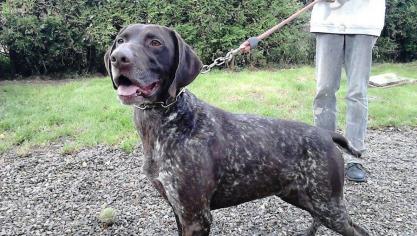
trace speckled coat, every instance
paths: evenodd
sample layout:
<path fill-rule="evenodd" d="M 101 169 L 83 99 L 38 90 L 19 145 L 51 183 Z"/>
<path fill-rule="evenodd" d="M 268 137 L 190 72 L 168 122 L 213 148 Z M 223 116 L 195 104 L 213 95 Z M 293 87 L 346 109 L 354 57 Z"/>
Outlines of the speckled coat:
<path fill-rule="evenodd" d="M 158 191 L 167 201 L 173 209 L 178 227 L 179 235 L 187 236 L 196 235 L 209 235 L 212 219 L 210 210 L 232 206 L 245 202 L 273 195 L 279 196 L 285 201 L 309 212 L 314 220 L 311 226 L 303 235 L 314 235 L 320 225 L 324 225 L 329 228 L 344 235 L 367 235 L 365 230 L 351 222 L 346 210 L 343 197 L 344 167 L 339 146 L 352 154 L 357 154 L 342 135 L 298 122 L 266 118 L 250 115 L 239 115 L 230 113 L 214 107 L 201 101 L 188 91 L 180 94 L 181 89 L 191 83 L 199 73 L 202 63 L 193 51 L 176 32 L 163 26 L 135 24 L 122 29 L 105 56 L 106 66 L 115 88 L 123 104 L 135 106 L 134 118 L 137 129 L 142 141 L 145 158 L 144 171 Z M 168 108 L 161 107 L 161 103 L 167 104 L 171 104 Z"/>
<path fill-rule="evenodd" d="M 232 114 L 204 103 L 189 92 L 185 92 L 179 98 L 176 104 L 168 109 L 135 110 L 135 123 L 141 137 L 146 158 L 144 170 L 154 185 L 174 209 L 179 221 L 195 225 L 197 231 L 208 232 L 211 221 L 210 210 L 232 206 L 255 199 L 275 195 L 290 203 L 308 211 L 319 221 L 334 223 L 334 217 L 341 217 L 339 228 L 344 228 L 344 222 L 349 222 L 343 202 L 343 160 L 340 152 L 333 139 L 340 137 L 325 130 L 298 122 L 265 118 L 249 115 Z"/>

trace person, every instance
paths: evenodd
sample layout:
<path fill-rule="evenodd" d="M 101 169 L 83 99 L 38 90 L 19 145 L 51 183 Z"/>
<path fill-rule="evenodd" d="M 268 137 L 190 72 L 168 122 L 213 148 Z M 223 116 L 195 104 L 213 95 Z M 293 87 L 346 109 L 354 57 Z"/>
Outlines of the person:
<path fill-rule="evenodd" d="M 316 38 L 316 69 L 317 89 L 313 104 L 314 124 L 319 127 L 330 130 L 336 131 L 336 116 L 337 112 L 336 105 L 336 94 L 340 85 L 342 67 L 344 67 L 347 75 L 348 90 L 346 97 L 347 107 L 345 136 L 356 150 L 362 153 L 366 150 L 365 143 L 368 115 L 368 102 L 367 91 L 372 61 L 372 50 L 384 26 L 385 14 L 385 0 L 323 0 L 315 5 L 311 14 L 310 27 L 310 32 L 314 33 Z M 367 175 L 359 159 L 352 157 L 348 157 L 346 168 L 346 178 L 351 181 L 362 182 L 366 181 Z M 257 46 L 258 40 L 252 37 L 240 45 L 240 51 L 244 53 Z"/>
<path fill-rule="evenodd" d="M 366 150 L 365 144 L 368 116 L 368 102 L 367 91 L 372 61 L 372 50 L 377 39 L 383 29 L 385 16 L 385 0 L 337 0 L 335 1 L 323 1 L 316 4 L 312 10 L 310 25 L 310 32 L 315 33 L 316 39 L 316 94 L 313 105 L 314 121 L 316 126 L 334 131 L 336 130 L 336 93 L 339 88 L 341 76 L 343 66 L 347 76 L 347 88 L 346 101 L 347 105 L 345 135 L 353 147 L 362 153 Z M 366 181 L 367 175 L 360 160 L 349 156 L 346 167 L 346 178 L 351 181 L 362 182 Z"/>

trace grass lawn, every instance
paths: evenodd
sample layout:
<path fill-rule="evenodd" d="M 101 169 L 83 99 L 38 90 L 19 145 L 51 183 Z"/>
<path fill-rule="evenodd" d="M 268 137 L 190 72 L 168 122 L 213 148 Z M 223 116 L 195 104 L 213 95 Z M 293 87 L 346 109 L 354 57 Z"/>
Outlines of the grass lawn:
<path fill-rule="evenodd" d="M 71 152 L 82 147 L 100 144 L 107 144 L 122 148 L 127 151 L 132 150 L 138 139 L 132 120 L 132 108 L 120 105 L 108 77 L 95 79 L 76 80 L 66 83 L 46 83 L 38 82 L 30 83 L 24 82 L 20 83 L 8 82 L 0 84 L 0 153 L 16 146 L 19 153 L 24 154 L 32 147 L 46 145 L 52 141 L 64 143 L 63 152 Z M 226 110 L 239 113 L 251 113 L 278 118 L 291 119 L 312 123 L 312 102 L 315 92 L 314 69 L 310 66 L 301 68 L 271 71 L 252 71 L 234 72 L 214 71 L 204 75 L 200 75 L 189 88 L 194 93 L 201 99 Z M 388 88 L 369 88 L 370 103 L 369 122 L 370 127 L 395 126 L 417 126 L 417 84 Z M 372 74 L 393 72 L 403 76 L 417 79 L 417 62 L 406 64 L 383 64 L 374 66 Z M 340 112 L 338 119 L 339 126 L 343 128 L 344 124 L 346 81 L 344 76 L 338 95 L 339 99 L 338 108 Z"/>

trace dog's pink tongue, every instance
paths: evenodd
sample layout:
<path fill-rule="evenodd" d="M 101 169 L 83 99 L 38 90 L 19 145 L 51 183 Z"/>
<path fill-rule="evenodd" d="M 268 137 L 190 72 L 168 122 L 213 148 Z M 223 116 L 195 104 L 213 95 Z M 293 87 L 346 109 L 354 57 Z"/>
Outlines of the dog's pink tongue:
<path fill-rule="evenodd" d="M 127 86 L 125 85 L 119 85 L 118 89 L 117 90 L 118 95 L 125 96 L 130 96 L 135 95 L 137 91 L 139 88 L 138 86 L 132 85 Z"/>

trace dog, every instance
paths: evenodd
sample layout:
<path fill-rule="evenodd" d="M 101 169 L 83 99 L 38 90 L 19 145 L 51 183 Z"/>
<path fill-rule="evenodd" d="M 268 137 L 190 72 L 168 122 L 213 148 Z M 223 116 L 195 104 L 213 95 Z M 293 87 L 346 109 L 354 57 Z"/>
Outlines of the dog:
<path fill-rule="evenodd" d="M 201 61 L 193 51 L 176 32 L 166 27 L 156 25 L 134 24 L 121 29 L 116 38 L 104 57 L 106 68 L 122 104 L 134 106 L 134 121 L 142 142 L 145 158 L 143 169 L 149 179 L 157 190 L 172 208 L 176 219 L 179 235 L 209 235 L 212 218 L 210 210 L 233 206 L 256 199 L 277 195 L 285 201 L 310 213 L 313 218 L 313 222 L 303 235 L 314 235 L 321 224 L 345 236 L 368 235 L 367 231 L 351 221 L 346 209 L 343 196 L 344 174 L 344 164 L 340 147 L 353 155 L 359 155 L 342 135 L 299 122 L 259 117 L 252 115 L 233 114 L 212 106 L 200 100 L 184 88 L 196 78 L 202 67 Z"/>

